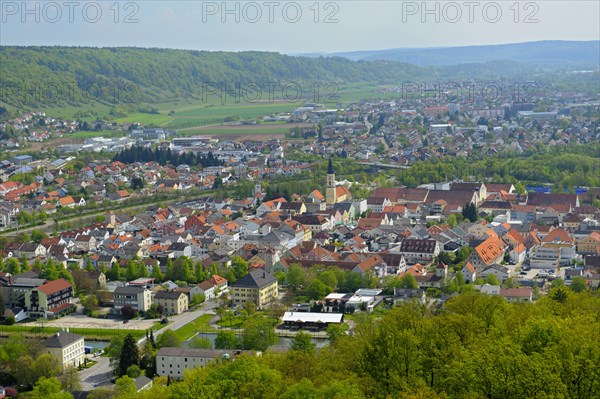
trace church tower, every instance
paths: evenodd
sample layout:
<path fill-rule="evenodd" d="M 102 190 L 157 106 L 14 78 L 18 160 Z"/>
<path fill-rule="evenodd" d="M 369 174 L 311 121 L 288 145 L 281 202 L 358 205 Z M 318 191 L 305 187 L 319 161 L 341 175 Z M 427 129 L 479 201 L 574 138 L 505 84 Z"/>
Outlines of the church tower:
<path fill-rule="evenodd" d="M 334 205 L 337 201 L 336 189 L 335 178 L 335 173 L 334 171 L 331 156 L 329 160 L 327 172 L 327 176 L 326 199 L 326 205 Z"/>

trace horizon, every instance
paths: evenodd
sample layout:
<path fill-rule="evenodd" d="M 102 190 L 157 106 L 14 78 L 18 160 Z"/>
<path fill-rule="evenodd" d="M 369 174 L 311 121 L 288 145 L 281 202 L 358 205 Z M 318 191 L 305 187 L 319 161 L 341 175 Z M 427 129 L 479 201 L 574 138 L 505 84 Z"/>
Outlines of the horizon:
<path fill-rule="evenodd" d="M 472 6 L 456 2 L 393 2 L 381 0 L 368 1 L 306 2 L 272 2 L 273 6 L 258 2 L 165 1 L 159 0 L 140 2 L 50 2 L 30 1 L 24 2 L 0 1 L 0 44 L 15 46 L 49 46 L 166 48 L 202 51 L 266 51 L 287 54 L 380 51 L 387 49 L 424 49 L 454 47 L 484 46 L 545 41 L 598 41 L 600 2 L 587 1 L 559 2 L 547 0 L 535 2 L 471 2 Z"/>
<path fill-rule="evenodd" d="M 347 51 L 333 52 L 326 52 L 310 51 L 299 53 L 289 53 L 270 50 L 260 50 L 256 49 L 240 50 L 216 50 L 168 47 L 144 46 L 122 46 L 100 45 L 96 46 L 90 45 L 63 45 L 59 44 L 53 45 L 29 45 L 25 44 L 21 45 L 5 44 L 0 43 L 0 47 L 46 48 L 59 47 L 70 48 L 115 49 L 133 49 L 193 51 L 208 52 L 227 52 L 231 53 L 254 52 L 276 53 L 291 56 L 320 55 L 335 55 L 339 53 L 344 53 L 348 54 L 366 52 L 380 52 L 398 50 L 426 50 L 481 47 L 508 46 L 549 42 L 578 43 L 590 43 L 595 42 L 600 43 L 600 39 L 594 40 L 574 40 L 549 39 L 545 40 L 540 40 L 521 42 L 512 42 L 488 44 L 458 45 L 443 46 L 423 47 L 402 47 L 380 48 L 363 49 Z"/>

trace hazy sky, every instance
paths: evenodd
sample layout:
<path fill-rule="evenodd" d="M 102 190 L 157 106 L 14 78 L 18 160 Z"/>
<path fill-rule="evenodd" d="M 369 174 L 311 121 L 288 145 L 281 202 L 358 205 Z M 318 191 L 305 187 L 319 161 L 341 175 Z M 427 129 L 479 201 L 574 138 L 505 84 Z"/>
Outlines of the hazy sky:
<path fill-rule="evenodd" d="M 134 46 L 212 50 L 262 50 L 288 53 L 305 52 L 328 52 L 405 47 L 426 47 L 508 43 L 542 40 L 600 40 L 600 1 L 448 1 L 433 2 L 344 0 L 340 1 L 242 1 L 238 2 L 204 1 L 50 1 L 28 2 L 0 0 L 0 43 L 6 45 Z"/>

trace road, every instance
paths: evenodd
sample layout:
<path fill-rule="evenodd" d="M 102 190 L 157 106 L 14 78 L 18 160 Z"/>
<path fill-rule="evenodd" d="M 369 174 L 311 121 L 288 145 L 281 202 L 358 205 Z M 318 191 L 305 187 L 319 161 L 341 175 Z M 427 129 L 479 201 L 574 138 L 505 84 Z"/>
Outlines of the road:
<path fill-rule="evenodd" d="M 98 363 L 89 368 L 79 372 L 82 390 L 89 392 L 98 386 L 110 384 L 110 381 L 113 376 L 111 367 L 110 366 L 110 359 L 107 357 L 97 357 L 93 358 L 87 357 L 98 362 Z"/>
<path fill-rule="evenodd" d="M 177 330 L 185 325 L 206 314 L 214 314 L 213 310 L 218 306 L 216 301 L 212 300 L 207 302 L 199 309 L 174 316 L 170 317 L 171 321 L 172 322 L 165 327 L 159 330 L 154 332 L 155 339 L 166 330 Z M 138 342 L 140 346 L 146 341 L 146 337 L 142 337 Z"/>
<path fill-rule="evenodd" d="M 83 391 L 90 391 L 99 386 L 105 385 L 109 386 L 112 385 L 110 381 L 113 377 L 111 365 L 108 357 L 92 357 L 88 356 L 88 358 L 99 362 L 88 369 L 80 371 L 81 386 Z M 177 330 L 185 325 L 206 314 L 212 314 L 214 310 L 218 305 L 216 301 L 212 300 L 205 303 L 201 308 L 175 316 L 170 317 L 171 323 L 161 329 L 154 332 L 155 339 L 166 330 Z M 147 338 L 143 337 L 138 341 L 138 345 L 142 345 Z"/>

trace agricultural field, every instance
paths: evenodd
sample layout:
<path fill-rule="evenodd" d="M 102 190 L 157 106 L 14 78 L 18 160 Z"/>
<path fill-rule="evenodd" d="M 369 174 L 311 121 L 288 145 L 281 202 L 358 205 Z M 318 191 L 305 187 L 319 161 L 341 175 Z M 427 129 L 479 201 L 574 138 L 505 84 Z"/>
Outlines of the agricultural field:
<path fill-rule="evenodd" d="M 200 134 L 203 135 L 218 136 L 227 135 L 228 139 L 249 139 L 255 136 L 261 136 L 261 139 L 282 138 L 292 129 L 296 127 L 311 127 L 315 124 L 305 123 L 269 122 L 255 125 L 229 125 L 207 126 L 196 127 L 178 130 L 178 136 L 192 136 Z"/>

